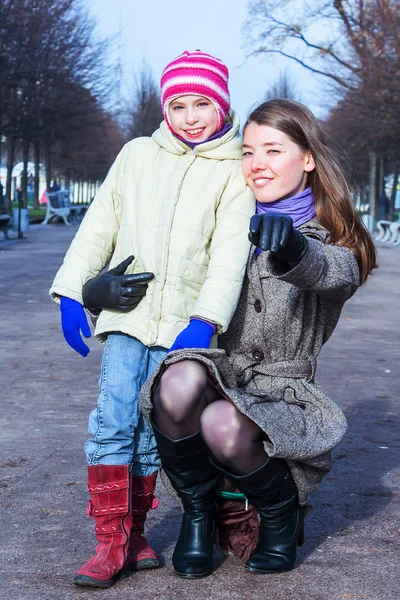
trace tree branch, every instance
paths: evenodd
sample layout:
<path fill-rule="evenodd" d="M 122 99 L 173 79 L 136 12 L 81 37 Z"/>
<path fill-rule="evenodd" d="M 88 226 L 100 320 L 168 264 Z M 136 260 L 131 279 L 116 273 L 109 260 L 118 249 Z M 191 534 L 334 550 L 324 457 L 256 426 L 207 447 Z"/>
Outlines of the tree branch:
<path fill-rule="evenodd" d="M 333 51 L 332 47 L 328 47 L 313 43 L 308 40 L 302 32 L 300 28 L 288 24 L 280 21 L 270 15 L 268 18 L 271 22 L 276 24 L 282 27 L 286 32 L 290 34 L 288 37 L 302 41 L 308 48 L 314 49 L 318 51 L 323 55 L 328 55 L 332 58 L 339 64 L 354 73 L 356 73 L 359 69 L 350 63 L 351 62 L 346 61 Z"/>
<path fill-rule="evenodd" d="M 344 88 L 350 90 L 355 90 L 357 86 L 352 85 L 343 78 L 339 76 L 332 73 L 326 72 L 318 69 L 306 63 L 302 60 L 297 57 L 287 53 L 282 50 L 272 50 L 265 48 L 261 48 L 254 51 L 248 55 L 248 57 L 263 53 L 267 54 L 272 53 L 279 54 L 296 62 L 305 68 L 313 72 L 314 73 L 331 79 L 337 83 Z"/>

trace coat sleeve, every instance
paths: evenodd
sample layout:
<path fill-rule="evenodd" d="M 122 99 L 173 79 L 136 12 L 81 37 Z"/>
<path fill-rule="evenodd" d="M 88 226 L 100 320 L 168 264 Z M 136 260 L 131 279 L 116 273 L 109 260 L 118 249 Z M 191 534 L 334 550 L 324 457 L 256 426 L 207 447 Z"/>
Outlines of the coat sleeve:
<path fill-rule="evenodd" d="M 118 155 L 102 185 L 99 189 L 82 222 L 64 258 L 63 263 L 56 275 L 49 292 L 51 298 L 58 302 L 60 296 L 66 296 L 83 304 L 82 297 L 82 288 L 86 281 L 99 274 L 109 261 L 112 255 L 119 229 L 120 217 L 122 209 L 121 202 L 122 177 L 128 151 L 126 145 Z"/>
<path fill-rule="evenodd" d="M 249 221 L 255 210 L 255 202 L 253 193 L 246 185 L 241 171 L 227 184 L 216 212 L 216 224 L 210 246 L 210 258 L 205 281 L 191 313 L 190 317 L 198 317 L 217 324 L 217 332 L 222 333 L 226 331 L 236 308 L 240 294 L 250 247 L 248 239 Z"/>
<path fill-rule="evenodd" d="M 342 304 L 353 295 L 360 284 L 360 275 L 357 261 L 352 251 L 344 246 L 330 245 L 315 239 L 308 237 L 308 247 L 305 255 L 301 261 L 293 268 L 281 275 L 274 275 L 279 279 L 292 284 L 302 289 L 314 292 L 326 300 L 335 304 Z M 270 261 L 274 262 L 271 256 Z"/>

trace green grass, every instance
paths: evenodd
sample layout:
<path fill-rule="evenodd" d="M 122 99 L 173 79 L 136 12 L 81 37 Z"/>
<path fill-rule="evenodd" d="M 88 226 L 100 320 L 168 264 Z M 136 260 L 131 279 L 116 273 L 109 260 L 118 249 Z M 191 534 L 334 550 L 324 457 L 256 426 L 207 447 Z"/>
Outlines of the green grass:
<path fill-rule="evenodd" d="M 29 218 L 31 219 L 35 218 L 35 219 L 39 218 L 43 218 L 44 220 L 46 213 L 46 208 L 42 208 L 38 209 L 30 209 L 29 214 Z"/>
<path fill-rule="evenodd" d="M 33 209 L 33 204 L 29 202 L 28 201 L 29 215 L 30 220 L 33 219 L 45 218 L 46 212 L 46 207 L 45 205 L 42 207 L 38 209 Z M 16 208 L 17 210 L 18 206 L 18 202 L 12 202 L 12 209 Z"/>

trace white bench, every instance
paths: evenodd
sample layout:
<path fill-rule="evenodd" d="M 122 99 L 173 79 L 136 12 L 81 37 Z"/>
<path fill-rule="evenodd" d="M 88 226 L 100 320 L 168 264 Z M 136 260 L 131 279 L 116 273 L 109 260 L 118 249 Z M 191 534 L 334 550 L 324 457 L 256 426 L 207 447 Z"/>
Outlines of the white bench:
<path fill-rule="evenodd" d="M 382 243 L 386 243 L 392 245 L 400 245 L 400 221 L 393 222 L 386 220 L 381 220 L 377 222 L 377 227 L 378 231 L 375 236 L 375 240 Z"/>
<path fill-rule="evenodd" d="M 391 233 L 391 237 L 388 242 L 389 243 L 394 246 L 400 245 L 400 222 L 392 222 L 390 226 L 389 226 Z"/>
<path fill-rule="evenodd" d="M 70 194 L 68 190 L 61 190 L 56 192 L 45 192 L 45 194 L 47 201 L 46 215 L 43 224 L 47 224 L 55 217 L 61 217 L 66 225 L 70 225 L 74 221 L 81 221 L 89 205 L 79 205 L 71 203 L 70 198 Z"/>

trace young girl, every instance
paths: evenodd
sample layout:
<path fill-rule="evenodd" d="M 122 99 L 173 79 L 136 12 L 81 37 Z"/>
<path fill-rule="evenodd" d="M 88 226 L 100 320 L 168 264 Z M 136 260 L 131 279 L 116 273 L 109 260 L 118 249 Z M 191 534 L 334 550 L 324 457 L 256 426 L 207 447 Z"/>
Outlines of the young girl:
<path fill-rule="evenodd" d="M 304 521 L 310 493 L 315 491 L 331 467 L 331 451 L 346 432 L 346 420 L 341 410 L 323 392 L 315 380 L 316 358 L 336 326 L 343 306 L 375 266 L 375 250 L 370 237 L 353 208 L 349 187 L 316 119 L 306 107 L 288 100 L 271 100 L 254 109 L 245 126 L 243 146 L 243 173 L 257 200 L 257 214 L 251 218 L 249 236 L 253 245 L 239 303 L 227 333 L 219 338 L 221 350 L 185 350 L 169 355 L 142 389 L 142 407 L 147 417 L 152 420 L 163 468 L 184 508 L 183 524 L 173 557 L 175 572 L 182 577 L 201 577 L 211 573 L 216 511 L 216 484 L 222 476 L 242 492 L 257 511 L 260 519 L 259 542 L 244 565 L 248 571 L 264 574 L 290 570 L 294 566 L 297 546 L 304 542 Z"/>
<path fill-rule="evenodd" d="M 88 211 L 67 253 L 50 291 L 51 296 L 60 302 L 63 333 L 68 343 L 84 357 L 89 350 L 79 334 L 90 335 L 83 304 L 99 314 L 95 333 L 105 344 L 100 381 L 101 391 L 96 409 L 90 414 L 89 429 L 91 436 L 86 445 L 91 514 L 95 519 L 98 544 L 95 555 L 75 574 L 75 584 L 102 588 L 111 586 L 117 578 L 133 569 L 151 568 L 158 565 L 158 559 L 142 535 L 146 513 L 151 506 L 160 463 L 153 434 L 142 414 L 138 403 L 140 387 L 170 348 L 208 348 L 215 333 L 224 333 L 231 319 L 239 297 L 250 245 L 246 232 L 248 220 L 254 211 L 254 195 L 247 186 L 241 171 L 241 142 L 238 119 L 229 109 L 228 70 L 219 59 L 197 50 L 185 52 L 166 66 L 161 79 L 161 95 L 165 120 L 151 138 L 134 139 L 122 149 Z M 109 261 L 112 269 L 105 274 L 98 275 Z"/>

